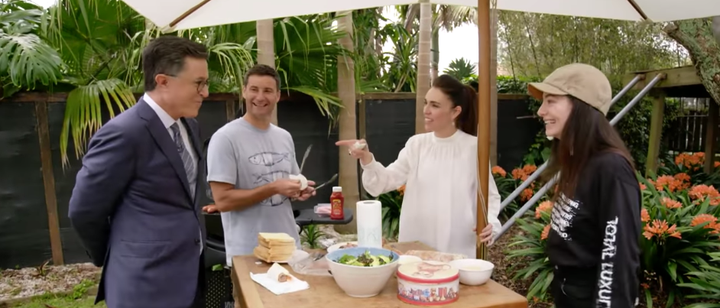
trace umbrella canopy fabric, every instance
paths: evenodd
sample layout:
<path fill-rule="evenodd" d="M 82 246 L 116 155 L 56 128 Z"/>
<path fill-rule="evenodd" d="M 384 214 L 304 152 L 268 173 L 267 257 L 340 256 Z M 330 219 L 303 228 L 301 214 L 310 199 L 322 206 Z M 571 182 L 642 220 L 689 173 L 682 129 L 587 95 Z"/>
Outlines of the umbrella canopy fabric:
<path fill-rule="evenodd" d="M 243 22 L 331 12 L 345 11 L 385 6 L 418 3 L 418 0 L 364 0 L 360 1 L 354 0 L 263 0 L 255 1 L 241 0 L 122 0 L 140 14 L 146 17 L 161 29 L 174 30 L 179 30 L 238 23 Z"/>
<path fill-rule="evenodd" d="M 169 30 L 178 30 L 292 16 L 353 10 L 375 7 L 418 3 L 418 0 L 365 0 L 361 1 L 345 0 L 263 0 L 259 1 L 235 0 L 122 0 L 159 27 Z M 497 0 L 497 9 L 538 13 L 636 21 L 647 19 L 657 22 L 701 18 L 720 15 L 720 0 L 547 0 Z M 477 7 L 477 0 L 430 0 L 431 3 Z"/>
<path fill-rule="evenodd" d="M 661 22 L 710 17 L 720 15 L 720 1 L 716 0 L 593 0 L 497 0 L 497 8 L 503 10 L 585 17 L 622 20 L 638 21 L 647 19 L 656 22 Z M 431 0 L 431 3 L 470 6 L 477 7 L 477 0 Z"/>

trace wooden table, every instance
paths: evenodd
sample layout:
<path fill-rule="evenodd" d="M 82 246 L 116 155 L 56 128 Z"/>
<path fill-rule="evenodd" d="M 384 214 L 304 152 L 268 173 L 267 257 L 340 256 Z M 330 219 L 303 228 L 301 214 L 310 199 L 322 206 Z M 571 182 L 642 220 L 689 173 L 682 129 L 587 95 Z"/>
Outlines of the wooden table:
<path fill-rule="evenodd" d="M 301 275 L 294 273 L 288 265 L 283 265 L 300 279 L 308 282 L 310 289 L 289 294 L 275 295 L 251 279 L 248 273 L 265 273 L 271 265 L 263 263 L 257 264 L 258 260 L 253 255 L 248 256 L 237 256 L 233 258 L 233 281 L 239 284 L 239 290 L 240 306 L 248 308 L 278 308 L 283 307 L 306 308 L 314 307 L 331 308 L 335 307 L 346 308 L 354 307 L 373 308 L 420 307 L 402 302 L 397 298 L 397 279 L 393 276 L 388 282 L 385 288 L 379 295 L 369 298 L 354 298 L 346 295 L 337 285 L 331 276 L 319 276 Z M 457 302 L 442 306 L 456 308 L 528 308 L 528 303 L 526 298 L 512 291 L 493 281 L 489 280 L 486 284 L 479 286 L 468 286 L 460 284 L 460 297 Z M 408 243 L 394 243 L 388 244 L 387 248 L 402 252 L 410 250 L 435 250 L 419 242 Z"/>

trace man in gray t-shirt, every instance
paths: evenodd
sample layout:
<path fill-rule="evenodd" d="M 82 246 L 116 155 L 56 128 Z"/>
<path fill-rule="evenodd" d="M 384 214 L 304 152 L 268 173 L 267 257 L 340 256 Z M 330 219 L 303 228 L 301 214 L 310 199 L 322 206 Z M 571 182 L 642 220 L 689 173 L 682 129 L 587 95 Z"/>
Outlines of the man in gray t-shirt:
<path fill-rule="evenodd" d="M 232 265 L 232 256 L 252 254 L 257 242 L 258 232 L 283 232 L 295 238 L 297 246 L 301 247 L 292 209 L 290 199 L 305 200 L 315 194 L 311 180 L 307 189 L 301 191 L 299 182 L 288 177 L 299 173 L 292 137 L 287 131 L 270 123 L 272 111 L 279 100 L 279 79 L 274 69 L 263 65 L 258 65 L 249 71 L 246 77 L 243 92 L 247 107 L 247 112 L 243 117 L 228 123 L 214 133 L 210 141 L 207 154 L 208 173 L 207 180 L 210 184 L 216 209 L 221 212 L 227 259 L 227 264 Z"/>

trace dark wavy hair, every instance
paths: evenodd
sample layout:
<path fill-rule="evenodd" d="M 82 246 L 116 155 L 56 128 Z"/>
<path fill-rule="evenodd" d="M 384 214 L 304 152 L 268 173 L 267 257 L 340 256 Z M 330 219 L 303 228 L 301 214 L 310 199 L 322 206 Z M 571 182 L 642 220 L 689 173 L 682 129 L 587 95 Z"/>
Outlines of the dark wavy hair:
<path fill-rule="evenodd" d="M 598 110 L 579 99 L 572 96 L 567 96 L 571 99 L 572 109 L 560 137 L 552 140 L 551 153 L 547 168 L 542 176 L 546 181 L 560 171 L 560 177 L 557 183 L 557 191 L 553 198 L 557 198 L 560 193 L 571 199 L 574 197 L 575 189 L 585 166 L 594 155 L 605 152 L 614 152 L 625 158 L 634 169 L 634 162 L 622 139 L 603 114 Z"/>

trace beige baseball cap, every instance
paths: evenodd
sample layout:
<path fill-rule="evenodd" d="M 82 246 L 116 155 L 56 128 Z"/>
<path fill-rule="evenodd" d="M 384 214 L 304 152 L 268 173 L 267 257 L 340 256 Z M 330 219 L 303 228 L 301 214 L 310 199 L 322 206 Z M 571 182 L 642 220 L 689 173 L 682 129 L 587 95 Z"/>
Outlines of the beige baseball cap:
<path fill-rule="evenodd" d="M 611 105 L 612 95 L 612 89 L 609 81 L 605 75 L 598 69 L 590 65 L 579 63 L 568 64 L 555 70 L 540 83 L 528 83 L 528 90 L 531 96 L 541 101 L 543 100 L 543 93 L 554 95 L 571 95 L 583 101 L 606 115 Z"/>

